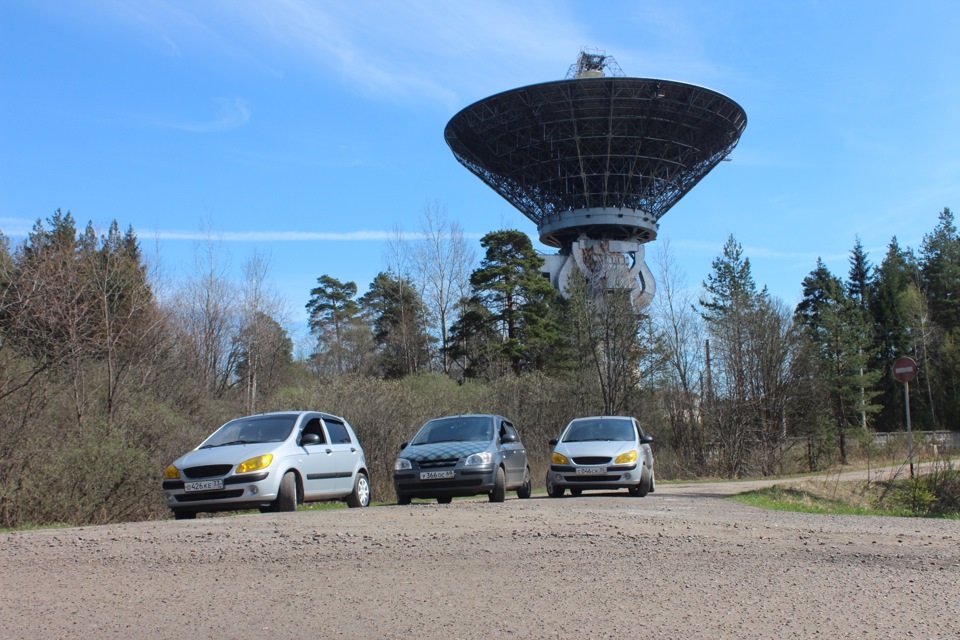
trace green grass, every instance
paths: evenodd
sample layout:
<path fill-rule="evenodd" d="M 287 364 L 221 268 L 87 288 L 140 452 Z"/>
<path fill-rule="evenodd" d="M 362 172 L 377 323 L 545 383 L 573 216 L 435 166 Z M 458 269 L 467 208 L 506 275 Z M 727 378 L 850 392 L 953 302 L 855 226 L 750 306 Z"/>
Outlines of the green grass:
<path fill-rule="evenodd" d="M 917 494 L 916 483 L 908 479 L 882 483 L 807 481 L 796 484 L 779 484 L 772 487 L 738 494 L 727 498 L 755 507 L 772 510 L 820 514 L 853 515 L 876 515 L 906 517 L 935 517 L 960 520 L 960 509 L 936 509 L 937 500 L 921 502 L 912 497 Z"/>

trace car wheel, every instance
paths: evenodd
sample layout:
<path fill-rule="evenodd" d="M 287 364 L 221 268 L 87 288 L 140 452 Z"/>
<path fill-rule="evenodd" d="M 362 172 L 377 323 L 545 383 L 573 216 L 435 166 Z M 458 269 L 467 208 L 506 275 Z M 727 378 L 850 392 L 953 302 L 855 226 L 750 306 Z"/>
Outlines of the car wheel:
<path fill-rule="evenodd" d="M 503 467 L 498 467 L 496 473 L 495 484 L 493 489 L 489 495 L 489 502 L 503 502 L 505 499 L 505 477 Z"/>
<path fill-rule="evenodd" d="M 546 485 L 548 495 L 552 498 L 559 498 L 563 496 L 564 492 L 564 488 L 557 487 L 551 479 L 550 474 L 547 474 Z"/>
<path fill-rule="evenodd" d="M 278 496 L 275 502 L 277 512 L 295 512 L 297 509 L 297 496 L 296 479 L 293 472 L 287 472 L 283 477 L 280 486 Z"/>
<path fill-rule="evenodd" d="M 411 504 L 411 496 L 403 494 L 397 494 L 397 504 L 403 506 Z"/>
<path fill-rule="evenodd" d="M 440 497 L 436 498 L 437 502 L 440 504 L 450 504 L 452 501 L 452 497 L 446 496 L 444 497 Z"/>
<path fill-rule="evenodd" d="M 527 499 L 531 497 L 532 493 L 532 482 L 529 468 L 526 468 L 524 476 L 524 483 L 517 491 L 518 498 L 523 499 Z"/>
<path fill-rule="evenodd" d="M 579 496 L 583 493 L 581 489 L 571 489 L 570 492 L 572 496 Z"/>
<path fill-rule="evenodd" d="M 351 508 L 360 508 L 369 506 L 371 496 L 371 489 L 366 475 L 362 472 L 358 472 L 355 480 L 353 492 L 347 497 L 347 505 Z"/>
<path fill-rule="evenodd" d="M 176 520 L 188 520 L 195 519 L 198 513 L 194 511 L 173 510 L 173 515 Z"/>
<path fill-rule="evenodd" d="M 650 472 L 644 464 L 641 471 L 641 477 L 640 482 L 636 486 L 629 489 L 631 495 L 639 497 L 644 497 L 649 493 L 650 477 Z"/>

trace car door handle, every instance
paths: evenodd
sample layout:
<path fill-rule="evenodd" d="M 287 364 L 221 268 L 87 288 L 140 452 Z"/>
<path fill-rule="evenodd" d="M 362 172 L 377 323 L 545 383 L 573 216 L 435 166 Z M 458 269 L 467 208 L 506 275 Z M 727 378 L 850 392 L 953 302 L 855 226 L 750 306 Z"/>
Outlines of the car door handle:
<path fill-rule="evenodd" d="M 356 453 L 357 450 L 355 448 L 351 447 L 351 449 L 350 449 L 352 453 Z"/>
<path fill-rule="evenodd" d="M 324 451 L 328 454 L 332 454 L 332 449 L 329 449 L 329 448 Z"/>

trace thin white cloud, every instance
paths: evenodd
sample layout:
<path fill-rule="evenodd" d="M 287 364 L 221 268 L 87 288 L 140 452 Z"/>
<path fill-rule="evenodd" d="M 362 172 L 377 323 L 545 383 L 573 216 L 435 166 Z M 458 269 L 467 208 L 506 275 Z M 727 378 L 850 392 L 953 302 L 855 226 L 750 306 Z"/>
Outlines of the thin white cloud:
<path fill-rule="evenodd" d="M 218 240 L 226 242 L 274 242 L 325 241 L 349 242 L 364 241 L 383 241 L 399 239 L 406 240 L 424 239 L 425 235 L 418 232 L 404 232 L 377 230 L 362 230 L 347 232 L 270 231 L 230 232 L 213 232 L 213 236 Z M 162 240 L 183 240 L 192 241 L 207 240 L 211 234 L 203 231 L 166 231 L 160 230 L 151 235 Z M 479 239 L 484 234 L 464 233 L 464 238 Z"/>
<path fill-rule="evenodd" d="M 215 119 L 204 121 L 171 121 L 159 122 L 159 126 L 195 133 L 214 133 L 232 130 L 245 125 L 250 119 L 250 111 L 244 100 L 237 98 L 230 100 L 220 100 L 220 112 Z"/>

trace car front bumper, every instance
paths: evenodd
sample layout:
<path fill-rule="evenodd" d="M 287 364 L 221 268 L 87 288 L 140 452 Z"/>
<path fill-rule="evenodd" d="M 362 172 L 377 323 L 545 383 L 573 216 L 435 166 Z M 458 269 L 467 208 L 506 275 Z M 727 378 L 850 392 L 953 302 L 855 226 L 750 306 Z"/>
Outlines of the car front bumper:
<path fill-rule="evenodd" d="M 558 465 L 552 464 L 548 472 L 550 478 L 556 487 L 566 489 L 595 490 L 629 488 L 635 487 L 639 484 L 641 477 L 641 470 L 637 464 L 623 465 L 609 465 L 605 467 L 604 473 L 582 474 L 577 471 L 578 467 L 574 465 Z"/>
<path fill-rule="evenodd" d="M 266 471 L 254 473 L 228 476 L 224 478 L 212 478 L 208 480 L 223 480 L 223 489 L 204 491 L 186 491 L 183 485 L 191 480 L 163 480 L 163 489 L 166 505 L 172 510 L 206 512 L 249 509 L 267 506 L 276 499 L 279 488 L 275 476 Z"/>
<path fill-rule="evenodd" d="M 398 496 L 405 496 L 413 498 L 427 498 L 469 496 L 493 492 L 496 481 L 496 473 L 497 467 L 492 465 L 485 465 L 476 467 L 445 469 L 418 469 L 399 471 L 394 472 L 394 486 Z M 453 477 L 436 479 L 421 479 L 421 473 L 427 473 L 437 471 L 453 471 Z"/>

